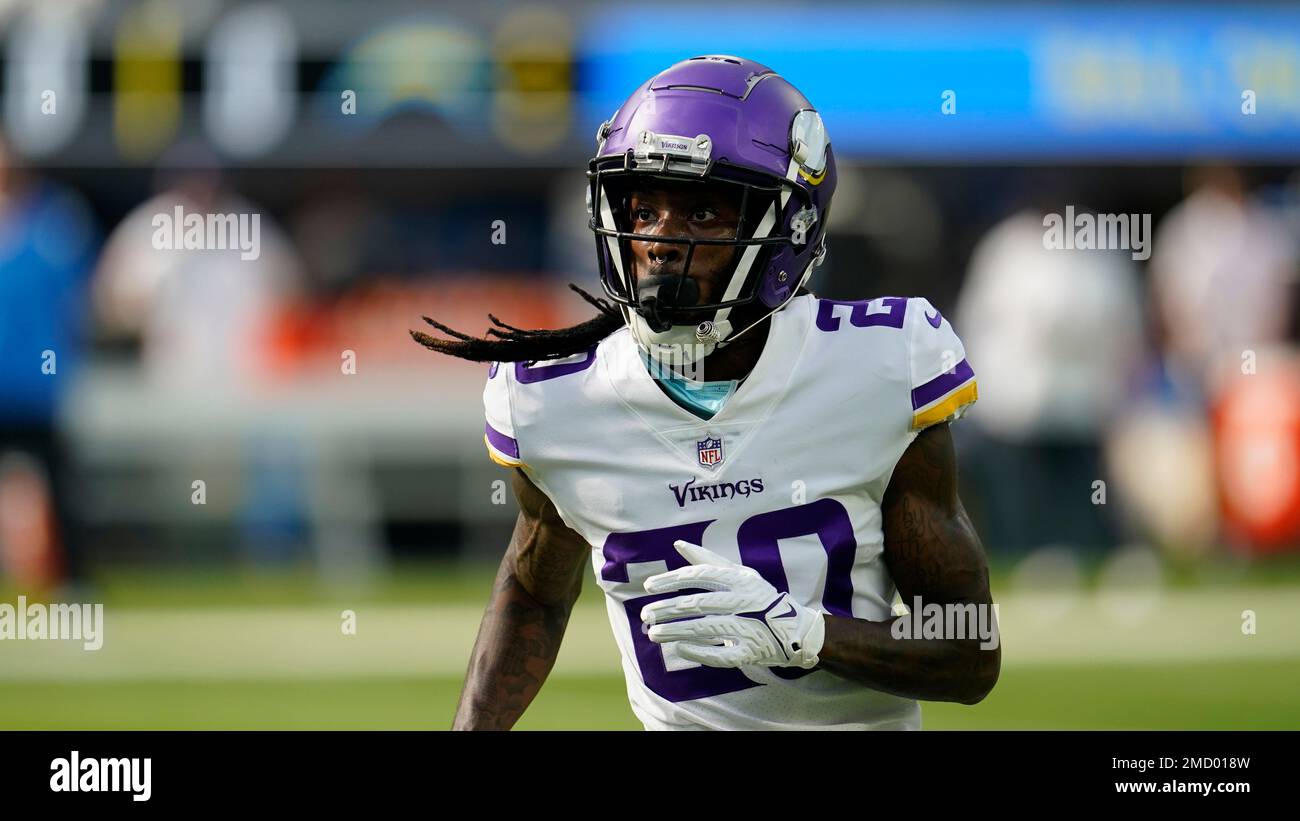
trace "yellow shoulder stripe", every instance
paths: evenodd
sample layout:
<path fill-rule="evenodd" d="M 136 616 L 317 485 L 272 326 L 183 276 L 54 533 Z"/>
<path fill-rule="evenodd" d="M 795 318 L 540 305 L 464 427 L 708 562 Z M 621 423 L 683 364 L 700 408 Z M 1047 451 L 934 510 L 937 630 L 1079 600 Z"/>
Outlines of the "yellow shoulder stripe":
<path fill-rule="evenodd" d="M 942 421 L 947 418 L 964 405 L 972 403 L 978 399 L 977 383 L 973 380 L 966 385 L 949 395 L 946 399 L 931 407 L 915 413 L 912 422 L 912 429 L 917 430 Z"/>

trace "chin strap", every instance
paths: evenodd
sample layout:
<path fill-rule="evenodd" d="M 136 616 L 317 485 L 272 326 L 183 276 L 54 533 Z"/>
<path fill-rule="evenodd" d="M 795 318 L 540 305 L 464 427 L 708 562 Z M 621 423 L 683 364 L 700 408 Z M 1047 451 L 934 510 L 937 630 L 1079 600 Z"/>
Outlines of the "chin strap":
<path fill-rule="evenodd" d="M 789 296 L 776 307 L 769 311 L 757 320 L 740 331 L 730 335 L 724 335 L 716 341 L 716 347 L 724 347 L 734 341 L 749 330 L 755 327 L 776 312 L 784 308 L 798 293 L 810 276 L 813 268 L 823 257 L 819 254 L 808 265 L 796 286 L 792 288 Z M 713 325 L 713 323 L 705 322 L 696 327 L 698 336 L 705 325 Z M 712 334 L 712 327 L 707 331 Z"/>

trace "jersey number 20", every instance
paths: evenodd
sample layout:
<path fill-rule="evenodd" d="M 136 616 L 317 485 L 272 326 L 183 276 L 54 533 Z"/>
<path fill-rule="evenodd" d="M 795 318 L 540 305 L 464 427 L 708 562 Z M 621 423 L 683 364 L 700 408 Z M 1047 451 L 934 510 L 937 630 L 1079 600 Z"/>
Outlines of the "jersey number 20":
<path fill-rule="evenodd" d="M 826 583 L 822 598 L 823 607 L 829 614 L 851 617 L 852 585 L 850 576 L 856 552 L 856 540 L 848 510 L 837 500 L 825 498 L 809 503 L 757 514 L 742 522 L 736 534 L 741 562 L 754 569 L 779 591 L 790 592 L 778 541 L 817 534 L 827 557 Z M 673 671 L 667 670 L 662 646 L 650 640 L 640 619 L 640 610 L 650 602 L 695 591 L 639 596 L 624 603 L 638 664 L 645 684 L 658 695 L 675 703 L 761 686 L 737 669 L 702 666 Z M 662 561 L 670 571 L 688 564 L 672 545 L 679 539 L 702 545 L 704 532 L 715 520 L 711 519 L 668 527 L 634 532 L 610 533 L 601 551 L 606 561 L 600 573 L 603 580 L 629 583 L 629 564 Z M 775 674 L 788 680 L 809 674 L 810 670 L 772 668 Z"/>

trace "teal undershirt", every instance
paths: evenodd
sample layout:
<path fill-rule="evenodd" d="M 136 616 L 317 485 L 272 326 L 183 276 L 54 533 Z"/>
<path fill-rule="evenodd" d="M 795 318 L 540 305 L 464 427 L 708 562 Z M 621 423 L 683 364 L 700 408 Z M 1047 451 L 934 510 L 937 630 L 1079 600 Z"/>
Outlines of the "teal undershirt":
<path fill-rule="evenodd" d="M 649 357 L 644 351 L 638 351 L 648 371 L 668 396 L 684 408 L 705 420 L 710 419 L 720 411 L 727 400 L 739 385 L 741 380 L 697 381 L 687 379 L 677 374 L 667 367 L 655 369 Z"/>

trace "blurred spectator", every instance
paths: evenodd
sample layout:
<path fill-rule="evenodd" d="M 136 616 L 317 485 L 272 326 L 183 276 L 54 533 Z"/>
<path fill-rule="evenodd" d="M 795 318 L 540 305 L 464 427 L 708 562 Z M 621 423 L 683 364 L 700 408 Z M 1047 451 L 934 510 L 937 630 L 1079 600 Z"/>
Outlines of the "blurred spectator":
<path fill-rule="evenodd" d="M 1186 180 L 1190 194 L 1159 223 L 1151 266 L 1152 293 L 1168 376 L 1184 391 L 1203 396 L 1216 365 L 1237 365 L 1246 349 L 1259 350 L 1285 338 L 1290 317 L 1290 284 L 1295 275 L 1297 262 L 1295 241 L 1280 214 L 1246 194 L 1240 172 L 1227 166 L 1211 166 L 1189 170 Z"/>
<path fill-rule="evenodd" d="M 1159 223 L 1151 265 L 1152 308 L 1160 351 L 1148 399 L 1117 423 L 1107 457 L 1115 472 L 1116 486 L 1142 528 L 1172 554 L 1188 558 L 1206 554 L 1220 544 L 1222 523 L 1235 524 L 1233 540 L 1278 541 L 1294 530 L 1286 517 L 1295 497 L 1291 369 L 1278 345 L 1286 338 L 1291 312 L 1291 287 L 1297 262 L 1295 242 L 1282 213 L 1247 194 L 1239 171 L 1222 165 L 1191 169 L 1184 178 L 1189 195 Z M 1256 359 L 1271 363 L 1259 376 L 1242 377 L 1260 365 Z M 1217 408 L 1217 431 L 1211 427 L 1211 412 Z"/>
<path fill-rule="evenodd" d="M 1186 559 L 1206 554 L 1218 543 L 1219 523 L 1215 494 L 1214 442 L 1202 409 L 1169 401 L 1169 396 L 1141 400 L 1115 421 L 1106 445 L 1106 463 L 1112 475 L 1112 497 L 1123 500 L 1123 509 L 1146 537 L 1159 545 L 1166 554 Z"/>
<path fill-rule="evenodd" d="M 202 380 L 215 384 L 252 375 L 264 350 L 265 334 L 275 310 L 296 293 L 301 281 L 301 267 L 291 243 L 269 217 L 227 186 L 213 158 L 182 147 L 160 164 L 175 168 L 159 171 L 159 193 L 133 210 L 112 233 L 95 276 L 95 308 L 106 333 L 141 338 L 147 371 L 170 381 Z M 175 249 L 154 247 L 159 231 L 166 232 L 178 209 L 185 215 L 240 215 L 250 227 L 256 215 L 258 254 L 246 259 L 238 248 Z"/>
<path fill-rule="evenodd" d="M 69 460 L 57 424 L 60 405 L 81 355 L 86 280 L 97 245 L 96 230 L 88 207 L 76 193 L 14 167 L 6 146 L 0 142 L 0 565 L 26 590 L 37 590 L 57 582 L 61 574 L 79 576 L 77 523 L 70 499 Z"/>
<path fill-rule="evenodd" d="M 205 387 L 212 392 L 236 388 L 267 372 L 276 316 L 302 287 L 302 267 L 291 243 L 270 218 L 227 186 L 214 158 L 203 149 L 180 146 L 163 159 L 157 178 L 159 193 L 133 210 L 113 232 L 95 276 L 96 310 L 107 334 L 141 339 L 145 372 L 168 388 Z M 243 502 L 234 516 L 256 559 L 279 560 L 285 543 L 277 534 L 300 530 L 302 471 L 293 460 L 267 463 L 260 448 L 252 446 Z M 259 495 L 265 488 L 287 486 L 296 492 Z M 198 219 L 195 237 L 197 248 L 189 243 L 189 223 Z M 181 222 L 186 243 L 177 242 Z M 225 229 L 213 217 L 226 217 Z"/>
<path fill-rule="evenodd" d="M 963 436 L 963 472 L 975 483 L 971 495 L 989 548 L 1020 552 L 1058 541 L 1085 547 L 1110 547 L 1116 535 L 1105 505 L 1094 504 L 1095 481 L 1103 479 L 1099 445 L 1111 413 L 1122 399 L 1132 371 L 1141 358 L 1141 313 L 1134 267 L 1126 251 L 1047 250 L 1044 246 L 1043 211 L 1022 211 L 995 225 L 976 247 L 957 311 L 956 326 L 980 382 L 980 400 L 971 414 L 975 430 Z"/>

